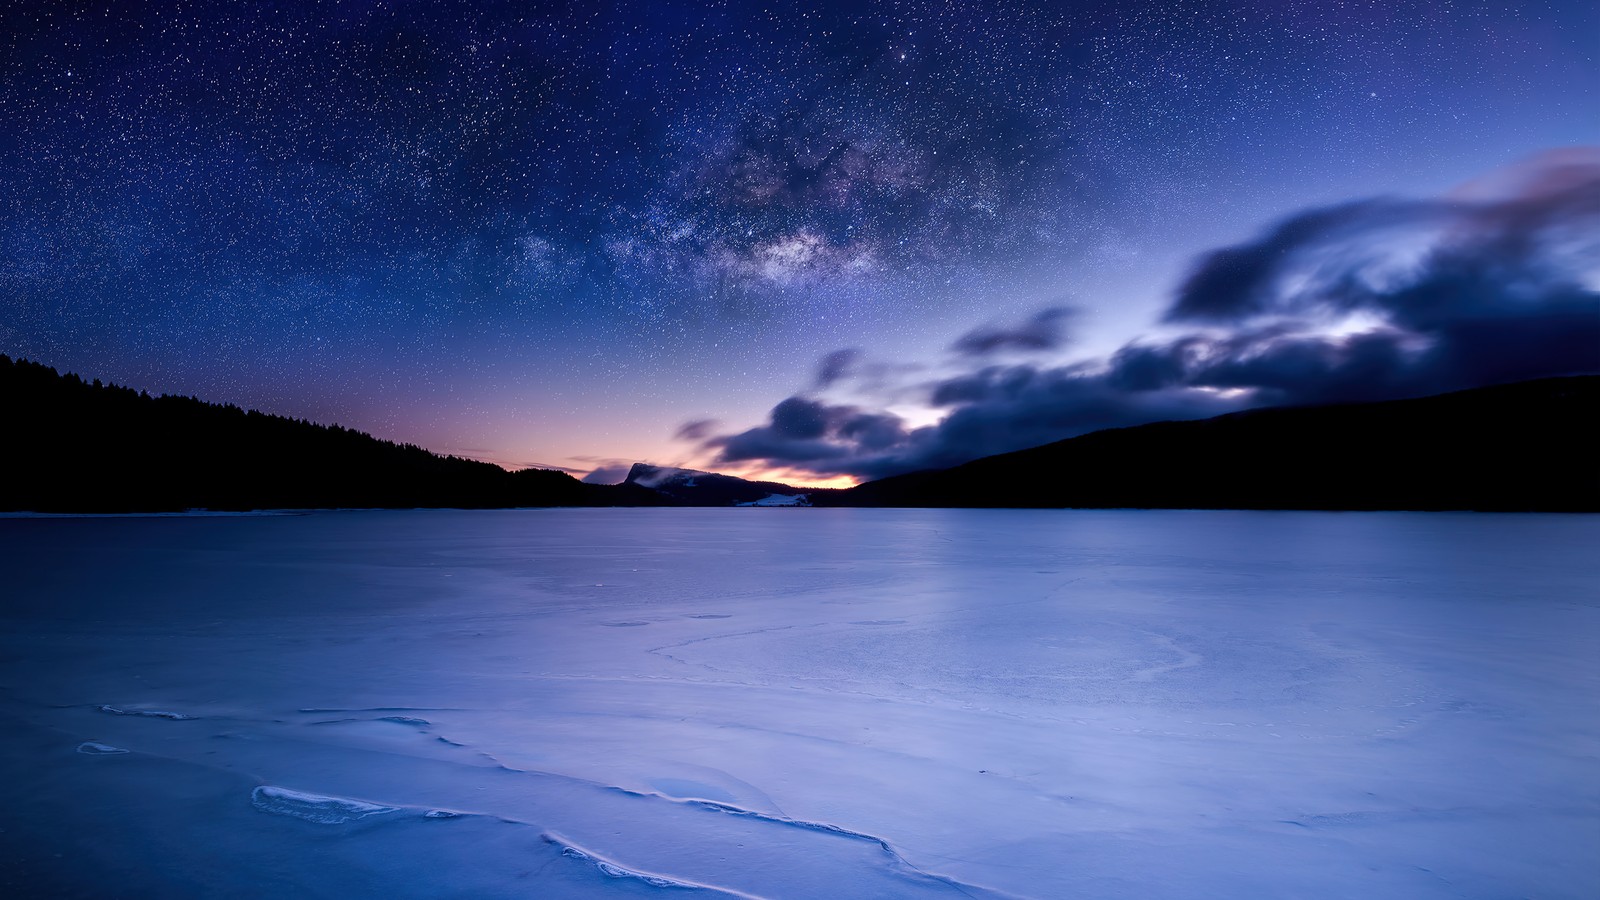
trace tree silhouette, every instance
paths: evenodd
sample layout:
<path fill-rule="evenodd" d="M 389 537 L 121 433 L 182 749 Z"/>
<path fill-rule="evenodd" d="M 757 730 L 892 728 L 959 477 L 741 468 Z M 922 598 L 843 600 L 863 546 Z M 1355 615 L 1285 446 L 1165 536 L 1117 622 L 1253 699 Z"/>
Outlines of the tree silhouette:
<path fill-rule="evenodd" d="M 338 425 L 327 426 L 181 396 L 160 396 L 57 372 L 54 368 L 0 354 L 0 420 L 7 436 L 0 443 L 0 509 L 51 512 L 113 512 L 295 508 L 361 508 L 664 505 L 671 501 L 642 487 L 583 484 L 564 472 L 541 470 L 508 471 L 485 462 L 438 455 L 414 445 L 390 443 Z"/>

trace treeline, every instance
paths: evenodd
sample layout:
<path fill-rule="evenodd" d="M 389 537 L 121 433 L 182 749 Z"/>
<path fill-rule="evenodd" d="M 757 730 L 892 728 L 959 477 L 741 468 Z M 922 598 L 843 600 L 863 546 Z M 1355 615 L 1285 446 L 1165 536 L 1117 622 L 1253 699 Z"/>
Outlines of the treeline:
<path fill-rule="evenodd" d="M 636 485 L 585 485 L 564 472 L 545 470 L 509 472 L 491 463 L 435 454 L 415 445 L 391 443 L 339 425 L 328 426 L 179 396 L 160 396 L 60 373 L 48 366 L 0 354 L 0 510 L 54 512 L 111 512 L 309 508 L 365 508 L 662 505 L 671 501 Z"/>

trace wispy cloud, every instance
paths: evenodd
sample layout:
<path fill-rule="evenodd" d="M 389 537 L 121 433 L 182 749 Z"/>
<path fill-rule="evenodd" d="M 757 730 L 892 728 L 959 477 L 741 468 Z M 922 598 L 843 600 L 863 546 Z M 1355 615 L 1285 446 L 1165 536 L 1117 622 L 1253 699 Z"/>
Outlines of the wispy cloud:
<path fill-rule="evenodd" d="M 951 346 L 952 351 L 965 356 L 979 357 L 1008 352 L 1022 353 L 1055 350 L 1065 345 L 1070 339 L 1065 326 L 1079 313 L 1075 308 L 1063 306 L 1056 306 L 1039 310 L 1022 322 L 1011 325 L 988 324 L 972 330 L 958 338 Z"/>

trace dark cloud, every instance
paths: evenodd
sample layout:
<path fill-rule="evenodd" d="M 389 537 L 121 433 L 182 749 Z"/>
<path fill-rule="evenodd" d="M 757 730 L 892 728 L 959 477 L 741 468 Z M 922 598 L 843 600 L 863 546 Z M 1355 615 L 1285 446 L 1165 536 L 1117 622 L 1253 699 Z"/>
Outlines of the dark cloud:
<path fill-rule="evenodd" d="M 706 446 L 721 448 L 715 457 L 718 463 L 749 461 L 758 461 L 802 467 L 820 471 L 834 471 L 837 465 L 848 467 L 853 448 L 834 442 L 819 439 L 799 440 L 783 436 L 768 426 L 760 426 L 735 435 L 713 439 Z"/>
<path fill-rule="evenodd" d="M 1407 333 L 1382 328 L 1344 336 L 1329 336 L 1274 327 L 1242 332 L 1219 338 L 1191 335 L 1163 344 L 1126 346 L 1112 357 L 1104 378 L 1108 385 L 1131 396 L 1182 388 L 1202 389 L 1233 400 L 1235 406 L 1359 401 L 1429 392 L 1415 389 L 1416 374 L 1424 368 L 1425 344 Z"/>
<path fill-rule="evenodd" d="M 793 396 L 776 406 L 768 425 L 705 442 L 721 461 L 768 461 L 824 473 L 874 477 L 950 465 L 1099 430 L 1154 421 L 1198 418 L 1256 406 L 1362 401 L 1415 396 L 1530 378 L 1600 371 L 1600 152 L 1567 151 L 1554 164 L 1534 165 L 1488 192 L 1438 201 L 1364 201 L 1298 214 L 1269 229 L 1256 241 L 1207 253 L 1179 288 L 1167 320 L 1226 327 L 1126 345 L 1107 359 L 1062 366 L 990 365 L 921 384 L 927 403 L 949 411 L 937 425 L 908 430 L 898 417 Z M 965 334 L 953 347 L 969 360 L 1006 349 L 1045 349 L 1067 311 L 1047 310 L 1015 329 L 992 327 Z"/>
<path fill-rule="evenodd" d="M 836 408 L 830 407 L 816 401 L 798 397 L 791 397 L 781 402 L 772 409 L 770 427 L 774 433 L 788 439 L 809 440 L 823 437 L 830 430 Z"/>
<path fill-rule="evenodd" d="M 1165 318 L 1173 322 L 1231 322 L 1284 310 L 1290 298 L 1279 294 L 1280 283 L 1298 266 L 1306 265 L 1309 250 L 1325 251 L 1347 236 L 1408 224 L 1428 214 L 1432 205 L 1380 200 L 1368 200 L 1303 212 L 1280 222 L 1251 243 L 1218 249 L 1203 255 L 1178 288 L 1176 299 Z"/>
<path fill-rule="evenodd" d="M 891 453 L 905 445 L 908 435 L 901 420 L 890 414 L 864 411 L 850 405 L 832 405 L 799 396 L 783 400 L 773 409 L 768 423 L 738 434 L 711 438 L 703 446 L 717 451 L 716 460 L 721 463 L 761 460 L 820 471 L 852 471 L 856 459 L 864 454 Z"/>
<path fill-rule="evenodd" d="M 834 432 L 839 439 L 852 442 L 859 451 L 874 453 L 889 451 L 899 446 L 906 441 L 908 434 L 901 419 L 894 415 L 856 412 L 835 423 Z"/>
<path fill-rule="evenodd" d="M 1370 311 L 1407 328 L 1427 330 L 1454 320 L 1479 316 L 1520 317 L 1563 302 L 1558 295 L 1575 290 L 1593 295 L 1576 281 L 1592 273 L 1598 248 L 1593 237 L 1600 225 L 1600 150 L 1570 151 L 1547 156 L 1521 169 L 1515 183 L 1488 197 L 1442 200 L 1370 200 L 1303 212 L 1277 224 L 1254 241 L 1205 254 L 1179 287 L 1165 318 L 1170 322 L 1236 324 L 1271 315 L 1300 316 Z"/>
<path fill-rule="evenodd" d="M 859 349 L 840 349 L 827 354 L 819 363 L 815 381 L 816 388 L 824 389 L 849 376 L 855 371 L 863 355 Z"/>
<path fill-rule="evenodd" d="M 911 469 L 954 465 L 979 457 L 1021 449 L 1095 431 L 1153 421 L 1204 417 L 1236 409 L 1236 403 L 1210 392 L 1176 384 L 1157 391 L 1130 392 L 1117 388 L 1105 375 L 1074 366 L 1050 368 L 1015 366 L 994 367 L 937 384 L 933 395 L 953 407 L 949 415 L 936 426 L 911 460 Z"/>
<path fill-rule="evenodd" d="M 1209 254 L 1179 290 L 1167 319 L 1226 323 L 1244 329 L 1224 339 L 1184 338 L 1162 348 L 1130 347 L 1117 354 L 1118 376 L 1130 388 L 1156 380 L 1258 389 L 1275 402 L 1321 402 L 1422 394 L 1542 376 L 1594 371 L 1600 364 L 1600 295 L 1592 284 L 1600 263 L 1600 152 L 1568 152 L 1555 164 L 1525 168 L 1514 190 L 1471 200 L 1351 204 L 1293 218 L 1254 243 Z M 1360 313 L 1380 323 L 1364 332 L 1336 338 L 1317 334 L 1311 326 L 1267 328 L 1250 325 L 1272 314 L 1323 319 Z"/>
<path fill-rule="evenodd" d="M 1078 314 L 1074 308 L 1058 306 L 1041 310 L 1022 322 L 1012 326 L 985 325 L 960 336 L 951 346 L 952 351 L 965 356 L 985 356 L 1006 351 L 1033 352 L 1057 349 L 1069 340 L 1065 325 Z"/>
<path fill-rule="evenodd" d="M 679 427 L 674 435 L 674 439 L 689 441 L 701 441 L 712 435 L 715 428 L 720 424 L 719 420 L 710 418 L 687 421 Z"/>

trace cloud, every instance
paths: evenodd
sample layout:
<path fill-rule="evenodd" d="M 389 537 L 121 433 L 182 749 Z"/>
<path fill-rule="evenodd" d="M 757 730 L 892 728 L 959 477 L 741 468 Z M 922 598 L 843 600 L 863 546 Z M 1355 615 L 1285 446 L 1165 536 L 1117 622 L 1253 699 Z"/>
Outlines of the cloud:
<path fill-rule="evenodd" d="M 634 461 L 630 459 L 584 455 L 567 458 L 584 466 L 580 469 L 571 469 L 558 467 L 575 475 L 586 472 L 579 480 L 585 483 L 596 484 L 615 484 L 624 480 L 632 467 Z"/>
<path fill-rule="evenodd" d="M 1237 400 L 1236 406 L 1319 403 L 1369 400 L 1431 392 L 1418 383 L 1417 374 L 1427 368 L 1425 360 L 1432 347 L 1425 339 L 1394 329 L 1378 329 L 1341 336 L 1302 332 L 1283 327 L 1270 327 L 1218 337 L 1191 335 L 1164 343 L 1127 345 L 1113 355 L 1104 377 L 1109 386 L 1133 396 L 1192 387 Z"/>
<path fill-rule="evenodd" d="M 903 421 L 891 414 L 866 411 L 847 405 L 834 405 L 802 396 L 793 396 L 782 401 L 771 410 L 768 423 L 737 434 L 713 437 L 703 444 L 704 449 L 715 450 L 717 463 L 763 461 L 823 472 L 853 472 L 860 457 L 876 453 L 891 454 L 906 444 L 908 437 Z"/>
<path fill-rule="evenodd" d="M 1549 375 L 1594 371 L 1600 361 L 1600 151 L 1567 151 L 1519 168 L 1514 179 L 1501 178 L 1497 192 L 1465 200 L 1371 202 L 1334 207 L 1292 217 L 1251 243 L 1208 254 L 1182 284 L 1167 314 L 1168 321 L 1225 324 L 1241 330 L 1225 340 L 1181 339 L 1164 348 L 1125 348 L 1119 356 L 1130 386 L 1166 365 L 1169 375 L 1192 383 L 1261 388 L 1276 402 L 1314 402 L 1420 394 Z M 1316 334 L 1314 323 L 1360 315 L 1379 323 L 1362 335 L 1339 338 Z M 1312 322 L 1300 335 L 1262 327 L 1264 322 L 1297 318 Z"/>
<path fill-rule="evenodd" d="M 673 437 L 678 440 L 695 441 L 703 440 L 711 435 L 715 428 L 720 425 L 720 421 L 712 418 L 705 418 L 686 422 L 679 426 Z"/>
<path fill-rule="evenodd" d="M 859 349 L 849 348 L 834 351 L 824 356 L 819 363 L 815 380 L 815 388 L 824 389 L 853 374 L 864 354 Z"/>
<path fill-rule="evenodd" d="M 1472 199 L 1412 200 L 1369 200 L 1302 212 L 1268 229 L 1252 242 L 1205 253 L 1181 284 L 1165 318 L 1174 323 L 1238 324 L 1271 316 L 1330 316 L 1362 309 L 1391 319 L 1402 327 L 1429 329 L 1450 320 L 1476 316 L 1521 317 L 1560 300 L 1556 296 L 1575 289 L 1592 295 L 1600 245 L 1595 238 L 1600 221 L 1600 149 L 1572 150 L 1543 156 L 1515 169 L 1515 177 L 1495 179 L 1496 187 L 1467 192 Z"/>
<path fill-rule="evenodd" d="M 1297 271 L 1315 271 L 1347 241 L 1367 239 L 1388 228 L 1404 229 L 1418 224 L 1432 212 L 1430 204 L 1380 200 L 1365 200 L 1346 204 L 1301 212 L 1273 226 L 1251 243 L 1218 249 L 1203 255 L 1178 288 L 1176 299 L 1164 316 L 1168 322 L 1228 323 L 1276 312 L 1285 312 L 1294 306 L 1294 296 L 1281 288 Z M 1338 269 L 1348 271 L 1348 262 Z"/>
<path fill-rule="evenodd" d="M 533 469 L 564 472 L 573 475 L 577 475 L 586 471 L 587 469 L 540 462 L 523 462 L 513 465 L 517 469 Z M 486 460 L 492 462 L 495 460 Z"/>
<path fill-rule="evenodd" d="M 737 434 L 708 437 L 701 446 L 720 462 L 765 462 L 824 474 L 875 477 L 946 466 L 1099 430 L 1162 420 L 1193 419 L 1256 406 L 1362 401 L 1407 397 L 1546 376 L 1600 372 L 1600 149 L 1553 153 L 1445 199 L 1362 201 L 1300 212 L 1267 229 L 1253 241 L 1204 253 L 1178 288 L 1164 320 L 1204 329 L 1128 343 L 1107 358 L 1064 365 L 995 364 L 994 354 L 1059 347 L 1070 309 L 1045 310 L 1015 327 L 986 326 L 959 337 L 951 347 L 970 368 L 915 384 L 924 403 L 947 414 L 936 424 L 913 429 L 892 414 L 795 395 L 774 406 L 768 423 Z M 853 351 L 839 351 L 823 359 L 816 384 L 825 388 L 861 365 Z M 886 397 L 903 398 L 907 384 L 874 386 Z"/>
<path fill-rule="evenodd" d="M 967 356 L 985 356 L 1007 351 L 1032 352 L 1058 349 L 1069 341 L 1065 326 L 1078 312 L 1070 307 L 1058 306 L 1040 310 L 1024 321 L 1013 326 L 985 325 L 964 334 L 951 345 L 952 352 Z"/>
<path fill-rule="evenodd" d="M 598 467 L 591 471 L 581 479 L 582 482 L 592 484 L 616 484 L 622 482 L 627 476 L 631 466 L 627 465 L 608 465 Z"/>
<path fill-rule="evenodd" d="M 975 458 L 1030 447 L 1099 430 L 1161 420 L 1199 418 L 1229 411 L 1237 406 L 1218 394 L 1186 385 L 1170 385 L 1154 391 L 1132 392 L 1120 389 L 1106 374 L 1075 366 L 1044 368 L 1021 365 L 989 368 L 938 383 L 933 393 L 934 403 L 952 408 L 950 414 L 933 427 L 931 437 L 910 462 L 917 468 L 954 465 Z"/>

